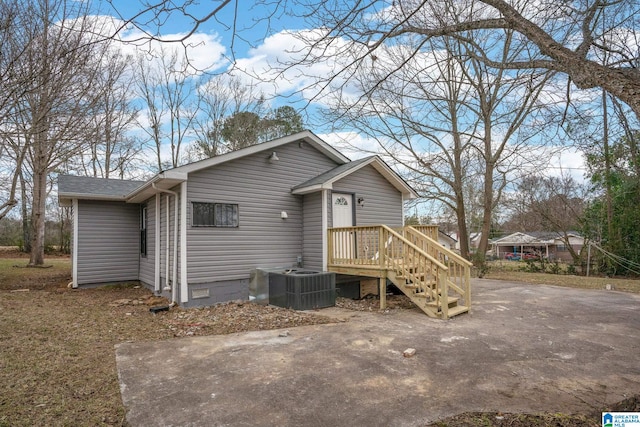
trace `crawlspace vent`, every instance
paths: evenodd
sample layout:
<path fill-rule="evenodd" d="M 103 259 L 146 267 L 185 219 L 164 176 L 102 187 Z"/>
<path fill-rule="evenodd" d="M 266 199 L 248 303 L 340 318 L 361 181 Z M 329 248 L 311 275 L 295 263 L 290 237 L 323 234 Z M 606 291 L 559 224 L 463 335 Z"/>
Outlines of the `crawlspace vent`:
<path fill-rule="evenodd" d="M 192 293 L 192 299 L 195 299 L 208 298 L 210 295 L 208 287 L 203 289 L 193 289 L 191 293 Z"/>

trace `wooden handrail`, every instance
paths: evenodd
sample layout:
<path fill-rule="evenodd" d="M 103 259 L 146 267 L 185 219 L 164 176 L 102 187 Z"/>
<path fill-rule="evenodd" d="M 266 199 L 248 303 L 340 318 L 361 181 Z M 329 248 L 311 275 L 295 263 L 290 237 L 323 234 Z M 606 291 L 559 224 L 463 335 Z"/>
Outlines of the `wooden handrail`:
<path fill-rule="evenodd" d="M 470 306 L 470 262 L 442 246 L 435 240 L 412 227 L 406 227 L 396 230 L 384 225 L 337 227 L 328 229 L 327 234 L 329 252 L 328 263 L 333 270 L 367 276 L 380 277 L 382 290 L 382 278 L 388 277 L 430 316 L 448 318 L 450 313 L 449 305 L 454 299 L 457 307 L 457 298 L 451 299 L 449 292 L 461 295 L 465 302 L 465 306 Z"/>
<path fill-rule="evenodd" d="M 428 236 L 420 231 L 420 230 L 413 226 L 406 226 L 404 230 L 410 230 L 414 232 L 419 233 L 421 238 L 426 239 L 430 243 L 434 245 L 434 247 L 440 248 L 441 246 L 439 242 Z M 464 258 L 458 254 L 452 251 L 447 251 L 446 255 L 451 258 L 455 259 L 458 263 L 464 264 L 470 267 L 473 265 L 470 261 Z"/>
<path fill-rule="evenodd" d="M 371 265 L 376 264 L 384 265 L 385 260 L 380 256 L 383 245 L 386 240 L 383 233 L 384 230 L 390 235 L 400 239 L 402 242 L 416 251 L 421 255 L 425 257 L 439 268 L 447 271 L 448 267 L 434 257 L 418 246 L 407 240 L 404 236 L 385 225 L 378 225 L 374 226 L 337 227 L 328 229 L 328 242 L 330 250 L 329 259 L 331 261 L 335 260 L 335 253 L 337 248 L 350 255 L 357 255 L 354 257 L 348 257 L 356 264 L 367 264 Z M 364 248 L 351 248 L 344 246 L 350 242 L 335 242 L 332 237 L 340 233 L 357 233 L 360 231 L 368 231 L 377 232 L 378 244 L 377 253 L 379 258 L 363 258 L 357 256 Z M 340 243 L 343 247 L 336 248 L 336 243 Z M 362 262 L 367 259 L 377 262 Z M 356 239 L 353 243 L 359 243 Z M 367 250 L 371 249 L 367 246 Z"/>
<path fill-rule="evenodd" d="M 392 235 L 400 239 L 405 244 L 417 251 L 421 255 L 425 257 L 434 264 L 442 270 L 447 271 L 448 267 L 426 252 L 423 249 L 409 241 L 403 236 L 389 227 L 385 225 L 381 225 L 380 227 L 385 230 Z"/>
<path fill-rule="evenodd" d="M 466 305 L 470 307 L 471 303 L 470 276 L 470 271 L 472 263 L 459 255 L 441 246 L 440 243 L 422 233 L 411 226 L 407 226 L 404 230 L 405 234 L 409 234 L 420 242 L 426 252 L 434 251 L 438 258 L 448 259 L 449 269 L 447 276 L 447 289 L 450 289 L 464 297 Z"/>

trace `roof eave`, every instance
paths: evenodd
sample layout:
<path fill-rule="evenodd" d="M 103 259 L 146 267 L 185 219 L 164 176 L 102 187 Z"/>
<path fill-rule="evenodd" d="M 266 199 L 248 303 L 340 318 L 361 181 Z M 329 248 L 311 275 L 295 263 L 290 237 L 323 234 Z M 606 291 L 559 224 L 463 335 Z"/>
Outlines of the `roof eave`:
<path fill-rule="evenodd" d="M 76 199 L 83 200 L 92 200 L 115 201 L 125 201 L 125 196 L 115 195 L 94 194 L 80 193 L 58 193 L 58 199 L 60 206 L 70 206 L 72 200 Z"/>
<path fill-rule="evenodd" d="M 320 184 L 308 186 L 297 188 L 291 191 L 292 194 L 297 195 L 303 195 L 312 193 L 323 190 L 332 190 L 333 188 L 332 184 L 331 183 L 325 184 L 327 183 L 323 184 Z"/>
<path fill-rule="evenodd" d="M 165 171 L 158 174 L 142 185 L 127 195 L 124 199 L 129 203 L 140 203 L 158 193 L 158 189 L 163 190 L 168 190 L 188 180 L 188 173 L 175 170 L 171 170 L 169 171 Z"/>

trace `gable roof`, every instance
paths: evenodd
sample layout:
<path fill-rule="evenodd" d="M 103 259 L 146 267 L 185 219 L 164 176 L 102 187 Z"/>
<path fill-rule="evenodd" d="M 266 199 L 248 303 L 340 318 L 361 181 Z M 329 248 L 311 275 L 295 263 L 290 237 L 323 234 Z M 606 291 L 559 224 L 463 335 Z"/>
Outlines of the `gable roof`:
<path fill-rule="evenodd" d="M 131 192 L 128 196 L 129 201 L 135 203 L 139 203 L 155 194 L 154 186 L 159 188 L 168 189 L 182 182 L 187 180 L 188 173 L 194 172 L 208 168 L 233 160 L 264 151 L 272 151 L 281 146 L 294 142 L 307 143 L 338 164 L 344 164 L 349 162 L 349 159 L 340 153 L 324 141 L 310 131 L 306 130 L 301 132 L 227 153 L 217 156 L 174 168 L 160 173 L 152 178 L 144 185 Z"/>
<path fill-rule="evenodd" d="M 65 206 L 69 206 L 72 199 L 101 200 L 125 201 L 128 194 L 147 182 L 145 181 L 125 180 L 75 176 L 69 175 L 58 175 L 58 197 L 61 205 Z"/>
<path fill-rule="evenodd" d="M 140 203 L 152 196 L 159 190 L 167 190 L 187 180 L 189 172 L 194 172 L 257 153 L 273 151 L 281 146 L 296 142 L 310 145 L 335 162 L 338 166 L 292 189 L 292 194 L 305 194 L 324 189 L 331 189 L 333 183 L 369 164 L 402 193 L 405 199 L 418 198 L 418 193 L 376 155 L 351 161 L 309 130 L 301 132 L 197 162 L 160 172 L 147 181 L 118 180 L 60 175 L 58 182 L 58 197 L 61 205 L 69 205 L 72 199 L 126 201 L 132 203 Z"/>
<path fill-rule="evenodd" d="M 238 150 L 178 167 L 172 170 L 177 172 L 188 173 L 211 167 L 223 163 L 252 154 L 264 151 L 274 150 L 278 147 L 294 142 L 308 143 L 326 156 L 339 164 L 349 163 L 350 160 L 309 130 L 305 130 L 297 133 L 262 143 L 254 145 Z"/>
<path fill-rule="evenodd" d="M 442 236 L 446 239 L 444 240 L 449 240 L 453 243 L 457 243 L 458 241 L 457 239 L 450 235 L 446 233 L 441 230 L 438 230 L 439 236 Z"/>
<path fill-rule="evenodd" d="M 292 194 L 306 194 L 325 189 L 332 189 L 335 182 L 347 176 L 368 165 L 370 165 L 390 182 L 396 189 L 402 193 L 405 199 L 417 198 L 419 194 L 410 186 L 383 161 L 377 156 L 365 157 L 336 167 L 307 181 L 292 188 Z"/>
<path fill-rule="evenodd" d="M 545 243 L 553 243 L 554 240 L 563 238 L 562 234 L 558 232 L 517 232 L 498 238 L 494 239 L 490 242 L 493 244 L 522 244 Z M 579 233 L 569 231 L 566 235 L 581 238 L 583 238 Z"/>

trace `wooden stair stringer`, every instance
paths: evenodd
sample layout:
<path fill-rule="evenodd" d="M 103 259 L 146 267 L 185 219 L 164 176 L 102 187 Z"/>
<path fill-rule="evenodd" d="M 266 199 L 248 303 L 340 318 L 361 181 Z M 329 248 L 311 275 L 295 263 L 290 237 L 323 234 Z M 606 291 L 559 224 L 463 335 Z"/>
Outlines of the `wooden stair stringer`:
<path fill-rule="evenodd" d="M 416 294 L 415 290 L 418 288 L 415 285 L 411 286 L 412 285 L 407 286 L 405 278 L 398 275 L 394 269 L 389 269 L 387 274 L 388 279 L 399 289 L 417 306 L 426 314 L 430 317 L 435 318 L 440 318 L 438 307 L 428 306 L 429 299 L 425 296 Z"/>
<path fill-rule="evenodd" d="M 428 283 L 421 283 L 419 284 L 407 283 L 407 277 L 397 273 L 394 269 L 390 268 L 387 272 L 388 279 L 399 289 L 417 306 L 430 317 L 444 319 L 444 314 L 442 310 L 442 306 L 444 299 L 441 295 L 437 304 L 432 285 Z M 447 308 L 447 319 L 469 311 L 469 307 L 464 305 L 458 305 L 460 297 L 446 296 Z"/>

